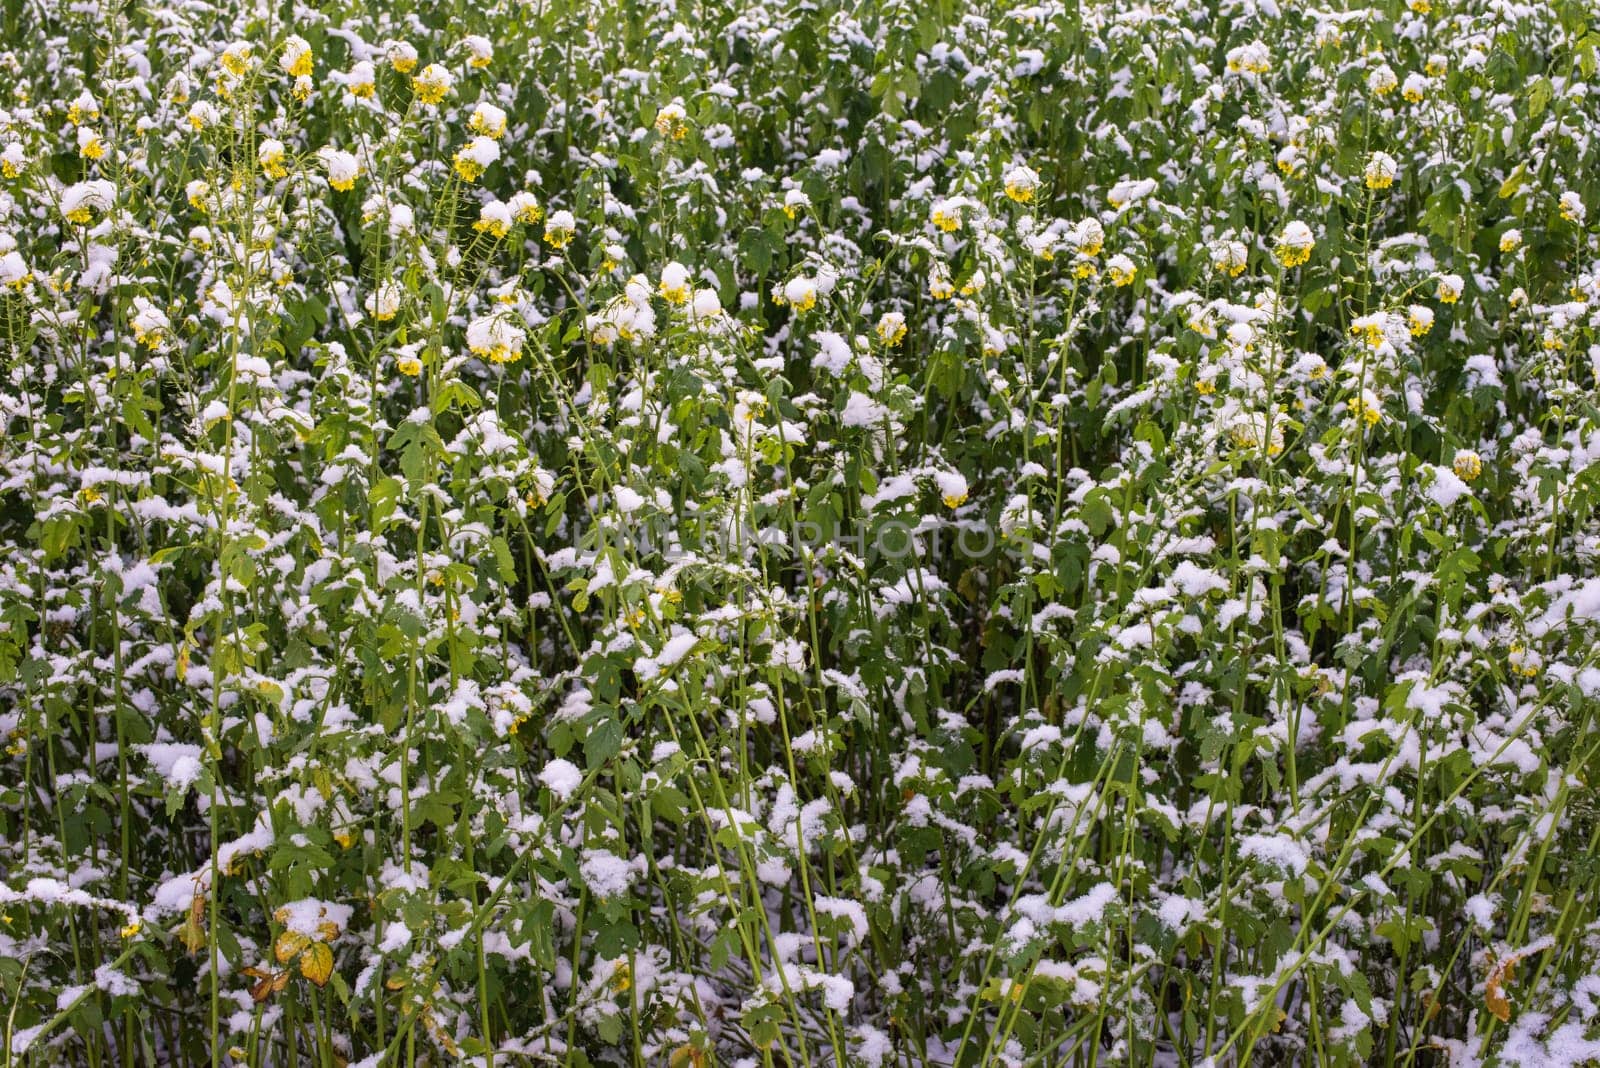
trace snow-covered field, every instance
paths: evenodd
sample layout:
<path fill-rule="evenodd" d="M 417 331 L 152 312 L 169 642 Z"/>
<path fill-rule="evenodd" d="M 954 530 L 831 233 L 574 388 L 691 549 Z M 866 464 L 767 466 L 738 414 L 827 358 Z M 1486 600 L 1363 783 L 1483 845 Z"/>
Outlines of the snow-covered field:
<path fill-rule="evenodd" d="M 262 3 L 251 0 L 7 0 L 0 27 L 0 1067 L 649 1065 L 670 1068 L 1581 1065 L 1600 1059 L 1600 560 L 1600 148 L 1600 20 L 1585 0 L 1415 0 L 1333 11 L 1266 0 L 1134 3 L 782 0 Z"/>

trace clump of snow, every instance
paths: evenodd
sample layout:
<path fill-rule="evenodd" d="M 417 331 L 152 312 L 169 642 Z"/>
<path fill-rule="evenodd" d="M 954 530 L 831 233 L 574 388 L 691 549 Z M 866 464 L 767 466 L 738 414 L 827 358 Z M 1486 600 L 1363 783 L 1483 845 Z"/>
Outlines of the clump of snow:
<path fill-rule="evenodd" d="M 583 778 L 582 774 L 574 764 L 562 758 L 554 758 L 547 763 L 538 776 L 539 782 L 551 791 L 557 799 L 563 802 L 569 800 L 581 784 Z"/>

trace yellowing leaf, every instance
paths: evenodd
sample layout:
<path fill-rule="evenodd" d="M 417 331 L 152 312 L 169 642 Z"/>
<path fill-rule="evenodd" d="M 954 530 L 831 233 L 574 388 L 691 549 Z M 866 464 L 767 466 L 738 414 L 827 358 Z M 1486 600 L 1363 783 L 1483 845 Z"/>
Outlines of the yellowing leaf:
<path fill-rule="evenodd" d="M 1502 1023 L 1509 1022 L 1511 1011 L 1510 1004 L 1502 989 L 1502 984 L 1512 979 L 1515 964 L 1518 958 L 1514 956 L 1508 956 L 1494 967 L 1487 979 L 1485 987 L 1485 1004 L 1489 1011 Z"/>
<path fill-rule="evenodd" d="M 199 953 L 207 944 L 204 920 L 207 899 L 197 893 L 193 898 L 184 922 L 179 931 L 179 936 L 186 949 L 191 955 Z"/>
<path fill-rule="evenodd" d="M 289 971 L 273 972 L 253 967 L 249 967 L 242 970 L 243 975 L 260 980 L 251 988 L 251 997 L 258 1003 L 267 1000 L 272 994 L 282 991 L 287 984 L 290 975 Z"/>
<path fill-rule="evenodd" d="M 280 964 L 287 963 L 306 948 L 310 941 L 305 935 L 295 931 L 286 931 L 278 936 L 274 946 L 274 951 L 276 959 Z"/>
<path fill-rule="evenodd" d="M 706 1061 L 706 1055 L 704 1051 L 690 1044 L 685 1044 L 675 1049 L 669 1059 L 669 1068 L 702 1068 Z"/>
<path fill-rule="evenodd" d="M 1493 984 L 1485 990 L 1485 1002 L 1488 1009 L 1494 1016 L 1502 1022 L 1509 1022 L 1510 1016 L 1510 1004 L 1508 1000 L 1502 993 L 1498 984 Z"/>
<path fill-rule="evenodd" d="M 300 957 L 300 969 L 303 976 L 317 986 L 322 987 L 327 983 L 333 971 L 334 961 L 332 950 L 328 945 L 318 942 L 310 945 Z"/>
<path fill-rule="evenodd" d="M 1515 169 L 1501 184 L 1498 192 L 1499 198 L 1506 199 L 1514 195 L 1524 182 L 1527 175 L 1527 167 L 1525 163 L 1521 163 Z"/>

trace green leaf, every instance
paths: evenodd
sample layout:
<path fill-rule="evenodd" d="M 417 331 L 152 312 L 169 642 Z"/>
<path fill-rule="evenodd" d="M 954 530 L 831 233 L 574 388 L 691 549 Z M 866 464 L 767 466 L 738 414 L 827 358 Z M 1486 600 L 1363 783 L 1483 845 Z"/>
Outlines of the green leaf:
<path fill-rule="evenodd" d="M 509 545 L 503 536 L 496 535 L 491 541 L 491 545 L 498 573 L 503 583 L 509 586 L 515 583 L 516 577 L 516 569 Z"/>
<path fill-rule="evenodd" d="M 1092 535 L 1096 538 L 1100 538 L 1110 526 L 1115 517 L 1105 489 L 1096 488 L 1087 493 L 1079 511 L 1080 517 L 1089 528 Z"/>
<path fill-rule="evenodd" d="M 623 734 L 621 725 L 613 716 L 607 716 L 592 727 L 585 739 L 584 744 L 585 757 L 588 768 L 592 769 L 600 766 L 620 752 Z"/>

